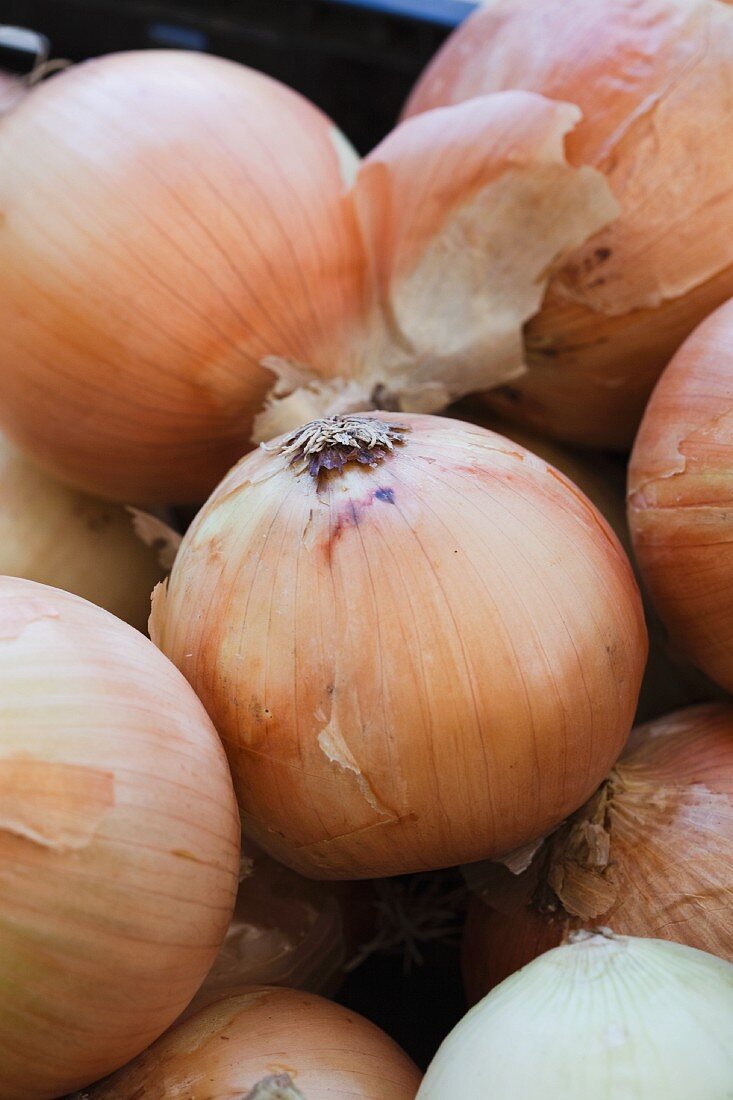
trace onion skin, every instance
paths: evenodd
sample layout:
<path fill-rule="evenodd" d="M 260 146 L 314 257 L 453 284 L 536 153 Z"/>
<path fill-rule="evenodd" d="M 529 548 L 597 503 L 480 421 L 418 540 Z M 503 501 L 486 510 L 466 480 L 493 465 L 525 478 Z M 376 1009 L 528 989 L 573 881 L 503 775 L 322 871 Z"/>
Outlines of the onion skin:
<path fill-rule="evenodd" d="M 733 962 L 733 931 L 729 917 L 733 906 L 733 707 L 712 703 L 679 711 L 635 730 L 624 753 L 610 777 L 611 795 L 603 814 L 592 803 L 574 816 L 575 833 L 569 838 L 567 829 L 550 838 L 527 871 L 517 877 L 501 866 L 488 869 L 485 884 L 469 906 L 462 950 L 464 981 L 469 1002 L 474 1003 L 500 982 L 540 954 L 564 942 L 571 932 L 603 925 L 618 934 L 666 939 L 704 950 Z M 581 828 L 600 854 L 596 868 L 593 853 L 580 834 Z"/>
<path fill-rule="evenodd" d="M 85 1085 L 118 1067 L 154 1040 L 180 1013 L 205 977 L 224 936 L 234 903 L 239 863 L 239 822 L 224 754 L 208 717 L 180 674 L 138 632 L 80 598 L 30 581 L 0 577 L 0 1058 L 3 1100 L 46 1100 Z"/>
<path fill-rule="evenodd" d="M 370 1022 L 344 1008 L 311 994 L 282 988 L 252 987 L 208 1006 L 175 1027 L 129 1065 L 87 1092 L 91 1100 L 127 1100 L 138 1095 L 150 1100 L 163 1100 L 180 1095 L 189 1100 L 208 1100 L 212 1097 L 248 1097 L 262 1080 L 282 1074 L 288 1075 L 305 1100 L 414 1100 L 420 1079 L 419 1071 L 394 1042 Z"/>
<path fill-rule="evenodd" d="M 276 447 L 246 457 L 224 480 L 186 534 L 167 586 L 154 594 L 150 635 L 195 686 L 226 746 L 248 835 L 280 861 L 314 878 L 363 878 L 426 870 L 503 854 L 547 832 L 591 794 L 621 751 L 632 721 L 647 650 L 639 595 L 627 559 L 597 510 L 559 473 L 505 438 L 458 421 L 435 417 L 379 413 L 366 424 L 409 428 L 405 441 L 373 469 L 352 463 L 318 482 L 294 469 Z"/>
<path fill-rule="evenodd" d="M 98 605 L 146 633 L 151 590 L 164 574 L 154 549 L 145 545 L 135 532 L 130 515 L 122 507 L 100 501 L 71 489 L 52 479 L 0 435 L 0 574 L 22 577 L 71 592 Z"/>
<path fill-rule="evenodd" d="M 603 171 L 623 209 L 620 218 L 566 258 L 555 274 L 541 310 L 524 330 L 529 372 L 486 398 L 501 414 L 559 438 L 596 447 L 628 449 L 654 382 L 678 346 L 704 317 L 733 294 L 733 244 L 723 227 L 733 225 L 733 150 L 728 139 L 733 89 L 733 12 L 715 0 L 542 0 L 488 0 L 456 30 L 423 74 L 406 105 L 405 116 L 508 88 L 522 88 L 579 105 L 584 117 L 566 143 L 571 164 L 590 164 Z M 704 139 L 704 157 L 689 157 Z M 705 139 L 700 138 L 699 118 L 706 118 Z"/>
<path fill-rule="evenodd" d="M 673 641 L 690 660 L 730 693 L 733 689 L 733 595 L 729 586 L 733 562 L 733 488 L 733 301 L 720 308 L 690 336 L 664 372 L 649 403 L 631 457 L 628 478 L 628 515 L 638 567 L 656 608 Z"/>
<path fill-rule="evenodd" d="M 580 933 L 575 941 L 544 954 L 505 981 L 468 1013 L 445 1039 L 424 1077 L 417 1100 L 455 1100 L 459 1097 L 498 1100 L 681 1100 L 723 1100 L 730 1088 L 733 1066 L 730 1036 L 733 1032 L 733 965 L 703 951 L 657 939 Z"/>

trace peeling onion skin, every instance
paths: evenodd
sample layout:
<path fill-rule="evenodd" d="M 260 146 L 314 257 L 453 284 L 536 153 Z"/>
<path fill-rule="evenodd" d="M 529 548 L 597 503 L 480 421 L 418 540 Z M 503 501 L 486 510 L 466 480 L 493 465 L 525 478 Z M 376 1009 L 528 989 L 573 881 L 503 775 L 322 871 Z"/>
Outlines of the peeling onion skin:
<path fill-rule="evenodd" d="M 24 456 L 0 434 L 0 575 L 19 576 L 71 592 L 98 605 L 147 634 L 151 589 L 164 575 L 154 548 L 145 545 L 135 532 L 130 514 L 118 505 L 103 502 L 76 491 L 54 480 Z"/>
<path fill-rule="evenodd" d="M 352 463 L 318 481 L 290 466 L 288 456 L 271 449 L 250 455 L 230 472 L 187 531 L 168 584 L 154 593 L 150 635 L 193 684 L 226 744 L 247 834 L 283 863 L 315 878 L 365 878 L 426 870 L 503 854 L 545 833 L 590 796 L 619 754 L 632 724 L 647 646 L 639 594 L 627 559 L 606 523 L 587 499 L 554 469 L 502 436 L 447 418 L 379 413 L 365 423 L 410 429 L 374 469 Z"/>
<path fill-rule="evenodd" d="M 205 711 L 179 673 L 137 631 L 76 596 L 25 580 L 4 577 L 0 579 L 0 1058 L 3 1100 L 47 1100 L 88 1084 L 123 1064 L 160 1035 L 181 1012 L 205 977 L 225 934 L 235 899 L 239 861 L 239 820 L 224 753 Z"/>
<path fill-rule="evenodd" d="M 715 0 L 597 0 L 488 0 L 459 27 L 425 70 L 406 105 L 405 116 L 508 88 L 522 88 L 579 105 L 584 117 L 566 143 L 573 164 L 591 164 L 603 171 L 623 211 L 620 218 L 566 258 L 557 268 L 542 308 L 524 329 L 529 373 L 485 398 L 502 415 L 562 439 L 595 447 L 628 449 L 654 383 L 676 348 L 704 317 L 733 295 L 733 243 L 727 228 L 733 224 L 733 152 L 729 139 L 733 90 L 733 11 Z M 704 156 L 692 157 L 688 150 L 704 146 Z"/>
<path fill-rule="evenodd" d="M 733 691 L 733 595 L 730 584 L 733 560 L 733 301 L 716 310 L 686 341 L 663 374 L 648 405 L 632 452 L 628 476 L 628 515 L 636 559 L 646 587 L 672 639 L 693 663 L 729 692 Z"/>
<path fill-rule="evenodd" d="M 574 817 L 576 846 L 568 842 L 567 832 L 548 840 L 525 873 L 514 877 L 507 869 L 494 864 L 469 906 L 462 951 L 464 983 L 471 1003 L 540 954 L 564 942 L 571 932 L 603 925 L 618 934 L 651 937 L 680 942 L 733 962 L 733 707 L 720 703 L 684 709 L 636 729 L 610 777 L 611 798 L 600 811 L 592 802 Z M 593 852 L 602 852 L 602 870 L 592 867 Z M 581 839 L 579 829 L 588 829 L 593 849 Z"/>
<path fill-rule="evenodd" d="M 247 448 L 316 417 L 377 406 L 433 413 L 463 395 L 511 380 L 523 370 L 522 326 L 539 308 L 553 262 L 617 216 L 618 207 L 601 172 L 567 164 L 564 139 L 581 118 L 578 107 L 517 90 L 425 114 L 398 127 L 361 163 L 328 118 L 288 88 L 231 62 L 190 53 L 147 51 L 112 56 L 73 67 L 37 88 L 2 121 L 0 143 L 0 420 L 16 442 L 51 472 L 83 490 L 128 503 L 200 503 Z"/>
<path fill-rule="evenodd" d="M 626 467 L 618 457 L 574 449 L 544 438 L 523 427 L 507 421 L 488 411 L 477 398 L 459 403 L 454 410 L 455 415 L 514 440 L 555 467 L 577 485 L 607 520 L 634 565 L 625 498 Z M 649 642 L 649 654 L 644 673 L 635 721 L 643 722 L 691 704 L 718 699 L 724 701 L 728 697 L 673 647 L 649 598 L 644 600 Z"/>
<path fill-rule="evenodd" d="M 261 1098 L 256 1086 L 274 1076 L 287 1075 L 304 1100 L 414 1100 L 421 1076 L 414 1064 L 388 1036 L 369 1021 L 340 1006 L 312 994 L 280 988 L 250 987 L 203 1009 L 168 1031 L 156 1044 L 110 1078 L 87 1091 L 90 1100 L 129 1100 L 133 1096 L 144 1096 L 146 1100 L 165 1100 L 180 1096 L 190 1100 L 209 1100 L 213 1097 Z"/>
<path fill-rule="evenodd" d="M 506 980 L 468 1013 L 441 1045 L 422 1082 L 416 1100 L 518 1100 L 690 1100 L 725 1100 L 733 1077 L 733 965 L 703 951 L 658 939 L 581 934 L 577 942 L 551 950 Z"/>

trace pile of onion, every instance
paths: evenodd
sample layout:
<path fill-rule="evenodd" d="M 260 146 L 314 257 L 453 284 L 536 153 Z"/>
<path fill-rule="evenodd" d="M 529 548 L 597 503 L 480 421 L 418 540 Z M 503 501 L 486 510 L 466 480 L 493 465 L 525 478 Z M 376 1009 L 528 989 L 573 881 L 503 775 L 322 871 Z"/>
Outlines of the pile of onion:
<path fill-rule="evenodd" d="M 0 577 L 0 1059 L 2 1100 L 46 1100 L 87 1084 L 123 1064 L 154 1040 L 183 1010 L 206 975 L 224 937 L 234 904 L 239 864 L 239 821 L 225 758 L 211 722 L 184 678 L 139 632 L 80 598 L 30 581 Z"/>
<path fill-rule="evenodd" d="M 484 0 L 433 59 L 408 100 L 406 116 L 506 89 L 525 89 L 580 106 L 583 117 L 567 141 L 568 158 L 573 165 L 592 165 L 603 172 L 620 207 L 620 217 L 558 263 L 541 309 L 524 330 L 528 372 L 486 400 L 509 417 L 531 423 L 549 434 L 595 446 L 628 447 L 655 380 L 678 345 L 704 317 L 733 293 L 733 9 L 713 0 Z"/>
<path fill-rule="evenodd" d="M 589 797 L 615 762 L 631 729 L 647 648 L 640 598 L 627 558 L 605 521 L 578 489 L 547 463 L 497 434 L 448 418 L 383 413 L 313 422 L 239 462 L 219 486 L 185 535 L 167 586 L 159 586 L 152 602 L 151 637 L 188 677 L 224 740 L 248 835 L 278 859 L 303 873 L 322 878 L 380 877 L 500 856 L 545 834 Z"/>
<path fill-rule="evenodd" d="M 135 1095 L 150 1100 L 166 1100 L 177 1095 L 188 1100 L 209 1100 L 213 1097 L 240 1097 L 244 1100 L 414 1100 L 420 1079 L 419 1071 L 403 1051 L 376 1026 L 347 1009 L 311 994 L 283 988 L 251 987 L 207 1006 L 177 1025 L 130 1064 L 86 1093 L 89 1100 L 128 1100 Z"/>
<path fill-rule="evenodd" d="M 536 956 L 562 943 L 575 931 L 605 926 L 620 934 L 655 937 L 677 941 L 733 961 L 733 707 L 715 703 L 680 711 L 635 730 L 618 764 L 592 799 L 543 843 L 526 870 L 517 875 L 498 863 L 465 868 L 475 894 L 469 907 L 463 945 L 463 966 L 466 991 L 472 1002 Z"/>
<path fill-rule="evenodd" d="M 83 489 L 126 502 L 200 502 L 250 445 L 318 416 L 378 407 L 433 412 L 465 394 L 511 380 L 522 371 L 521 325 L 538 310 L 553 262 L 616 217 L 618 208 L 601 173 L 567 164 L 563 141 L 580 119 L 578 108 L 521 91 L 504 93 L 424 115 L 399 126 L 361 163 L 331 121 L 303 98 L 269 78 L 225 60 L 188 53 L 147 51 L 112 56 L 73 67 L 34 89 L 0 124 L 0 419 L 15 440 L 53 472 Z"/>
<path fill-rule="evenodd" d="M 20 576 L 72 592 L 106 609 L 142 631 L 146 630 L 151 590 L 164 574 L 154 546 L 148 546 L 135 531 L 132 517 L 122 507 L 100 501 L 62 485 L 29 461 L 0 435 L 0 575 Z"/>
<path fill-rule="evenodd" d="M 733 410 L 733 301 L 713 313 L 686 341 L 663 374 L 647 407 L 631 458 L 628 479 L 628 516 L 639 570 L 661 618 L 677 646 L 696 665 L 728 691 L 733 691 Z"/>
<path fill-rule="evenodd" d="M 606 519 L 634 564 L 625 501 L 625 466 L 619 457 L 572 449 L 554 441 L 549 441 L 520 426 L 504 420 L 491 412 L 476 399 L 460 403 L 455 410 L 457 415 L 514 440 L 558 469 L 580 488 Z M 671 642 L 650 598 L 645 598 L 645 614 L 649 637 L 649 653 L 640 692 L 636 716 L 636 722 L 646 721 L 684 706 L 723 697 L 723 693 L 684 657 Z"/>
<path fill-rule="evenodd" d="M 374 928 L 370 917 L 370 898 L 354 884 L 328 884 L 307 879 L 271 859 L 244 838 L 239 890 L 232 920 L 219 953 L 206 979 L 188 1009 L 187 1014 L 246 985 L 281 985 L 327 995 L 335 994 L 355 950 Z"/>
<path fill-rule="evenodd" d="M 697 949 L 655 939 L 579 933 L 573 943 L 554 949 L 509 978 L 470 1011 L 444 1041 L 424 1077 L 417 1100 L 655 1100 L 721 1100 L 729 1094 L 733 1073 L 733 964 Z"/>

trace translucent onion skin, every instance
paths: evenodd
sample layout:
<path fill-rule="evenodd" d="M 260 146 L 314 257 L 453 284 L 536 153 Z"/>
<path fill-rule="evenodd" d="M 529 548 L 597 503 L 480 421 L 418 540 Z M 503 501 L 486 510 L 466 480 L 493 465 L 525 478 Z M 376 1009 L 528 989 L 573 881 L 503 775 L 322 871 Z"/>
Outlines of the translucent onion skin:
<path fill-rule="evenodd" d="M 347 883 L 341 891 L 332 885 L 307 879 L 278 863 L 247 841 L 239 890 L 232 920 L 217 958 L 185 1015 L 246 985 L 281 985 L 327 995 L 335 994 L 343 978 L 345 966 L 358 944 L 351 942 L 352 924 L 349 908 L 353 903 L 366 908 L 366 899 Z"/>
<path fill-rule="evenodd" d="M 5 429 L 51 471 L 83 489 L 126 502 L 201 501 L 249 445 L 253 419 L 274 379 L 259 360 L 273 351 L 306 362 L 314 357 L 308 342 L 348 321 L 342 284 L 348 281 L 345 241 L 350 243 L 338 206 L 352 155 L 328 118 L 284 85 L 229 61 L 175 50 L 113 55 L 73 67 L 34 89 L 0 124 L 0 199 L 7 218 L 0 227 L 0 365 Z M 28 323 L 29 289 L 43 305 L 43 327 Z"/>
<path fill-rule="evenodd" d="M 143 632 L 147 632 L 151 590 L 164 574 L 154 549 L 144 544 L 135 532 L 130 515 L 122 507 L 100 501 L 62 485 L 26 458 L 0 434 L 0 574 L 23 577 L 74 593 L 104 608 Z"/>
<path fill-rule="evenodd" d="M 620 752 L 632 723 L 647 647 L 639 594 L 627 559 L 606 523 L 586 498 L 554 469 L 502 436 L 447 418 L 379 413 L 363 419 L 371 432 L 409 430 L 373 468 L 353 462 L 315 481 L 275 445 L 245 458 L 217 488 L 184 537 L 167 589 L 160 586 L 153 600 L 150 635 L 192 683 L 222 736 L 230 761 L 247 834 L 282 862 L 314 878 L 361 878 L 413 872 L 500 855 L 544 834 L 592 793 Z"/>
<path fill-rule="evenodd" d="M 525 873 L 515 877 L 507 868 L 492 864 L 469 908 L 463 944 L 464 983 L 471 1003 L 536 956 L 562 943 L 571 932 L 603 925 L 620 934 L 656 937 L 685 944 L 733 960 L 733 706 L 714 704 L 681 710 L 635 730 L 625 751 L 602 790 L 542 847 Z"/>
<path fill-rule="evenodd" d="M 25 580 L 0 577 L 0 1059 L 3 1100 L 49 1100 L 111 1072 L 152 1042 L 181 1012 L 203 980 L 224 937 L 235 898 L 239 864 L 239 822 L 224 753 L 206 712 L 176 669 L 137 631 L 76 596 Z"/>
<path fill-rule="evenodd" d="M 406 108 L 406 116 L 503 89 L 522 88 L 579 105 L 584 118 L 567 140 L 568 157 L 575 164 L 591 164 L 604 172 L 623 211 L 620 218 L 569 255 L 554 276 L 542 308 L 524 330 L 529 372 L 486 399 L 507 417 L 522 421 L 557 437 L 597 447 L 629 448 L 652 386 L 672 354 L 694 327 L 733 292 L 733 148 L 729 140 L 733 86 L 733 10 L 714 0 L 485 0 L 439 51 L 413 91 Z M 688 155 L 693 146 L 702 150 L 699 158 Z M 699 129 L 701 116 L 706 119 L 704 138 Z"/>
<path fill-rule="evenodd" d="M 689 659 L 729 692 L 733 690 L 733 594 L 730 583 L 733 560 L 733 301 L 713 313 L 686 341 L 663 374 L 648 405 L 633 451 L 628 473 L 628 516 L 636 558 L 644 583 L 673 641 Z"/>
<path fill-rule="evenodd" d="M 189 1100 L 209 1100 L 213 1097 L 241 1097 L 248 1100 L 330 1100 L 414 1100 L 420 1079 L 419 1071 L 401 1049 L 377 1027 L 351 1011 L 312 994 L 280 988 L 251 987 L 205 1008 L 175 1027 L 129 1065 L 87 1092 L 90 1100 L 128 1100 L 135 1095 L 150 1100 L 163 1100 L 180 1095 Z M 276 1090 L 271 1079 L 286 1075 L 298 1091 Z"/>
<path fill-rule="evenodd" d="M 418 1091 L 418 1100 L 518 1100 L 690 1100 L 721 1100 L 729 1094 L 733 1071 L 733 965 L 705 952 L 661 940 L 583 934 L 579 942 L 553 949 L 504 982 L 469 1012 L 442 1044 Z"/>
<path fill-rule="evenodd" d="M 574 449 L 546 439 L 527 429 L 507 421 L 488 410 L 475 398 L 456 406 L 456 415 L 511 438 L 558 469 L 581 489 L 606 519 L 634 564 L 625 499 L 626 467 L 618 457 Z M 645 599 L 645 612 L 649 638 L 649 653 L 638 701 L 636 722 L 644 722 L 689 704 L 723 698 L 723 693 L 670 644 L 669 637 L 650 599 Z"/>

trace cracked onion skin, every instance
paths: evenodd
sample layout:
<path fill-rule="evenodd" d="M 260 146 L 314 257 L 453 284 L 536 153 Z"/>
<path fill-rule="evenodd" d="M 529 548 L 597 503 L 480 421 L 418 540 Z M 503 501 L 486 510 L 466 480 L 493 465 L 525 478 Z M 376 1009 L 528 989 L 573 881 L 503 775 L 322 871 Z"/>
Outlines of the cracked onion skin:
<path fill-rule="evenodd" d="M 619 934 L 666 939 L 697 948 L 733 962 L 733 706 L 710 704 L 678 711 L 635 729 L 623 754 L 599 793 L 539 849 L 528 869 L 518 876 L 497 863 L 475 872 L 474 894 L 469 906 L 462 950 L 463 980 L 470 1003 L 476 1002 L 496 985 L 536 957 L 566 941 L 570 933 L 604 926 Z"/>
<path fill-rule="evenodd" d="M 733 302 L 729 302 L 704 321 L 682 346 L 661 377 L 649 403 L 634 446 L 628 472 L 628 517 L 636 560 L 645 585 L 674 643 L 698 668 L 729 692 L 733 691 L 733 595 L 730 579 L 733 574 Z"/>
<path fill-rule="evenodd" d="M 210 719 L 184 679 L 141 633 L 74 595 L 26 580 L 4 577 L 0 578 L 0 1094 L 4 1100 L 50 1100 L 116 1069 L 159 1036 L 185 1008 L 206 974 L 225 935 L 234 902 L 239 864 L 239 819 L 226 761 Z"/>
<path fill-rule="evenodd" d="M 622 210 L 619 218 L 558 264 L 539 313 L 524 327 L 528 373 L 486 396 L 487 402 L 503 415 L 561 439 L 594 447 L 629 449 L 650 392 L 667 361 L 698 323 L 733 294 L 733 147 L 729 139 L 733 108 L 733 9 L 715 0 L 486 0 L 449 38 L 425 71 L 406 104 L 405 117 L 503 89 L 520 88 L 579 105 L 584 117 L 566 143 L 571 164 L 590 164 L 603 171 Z"/>
<path fill-rule="evenodd" d="M 236 1097 L 245 1100 L 343 1100 L 414 1100 L 421 1074 L 404 1052 L 380 1029 L 362 1017 L 321 997 L 295 990 L 259 986 L 241 990 L 202 1009 L 166 1033 L 160 1040 L 123 1069 L 86 1092 L 90 1100 L 128 1100 L 139 1096 L 149 1100 L 165 1100 L 180 1096 L 190 1100 L 209 1100 L 213 1097 Z"/>
<path fill-rule="evenodd" d="M 155 590 L 150 635 L 189 679 L 225 741 L 247 834 L 279 860 L 309 876 L 325 878 L 375 877 L 430 869 L 501 855 L 547 832 L 591 795 L 618 756 L 631 727 L 648 646 L 639 597 L 627 557 L 597 510 L 563 475 L 513 442 L 475 426 L 440 417 L 382 413 L 354 418 L 362 426 L 401 436 L 369 466 L 352 461 L 317 478 L 298 465 L 291 438 L 244 458 L 215 491 L 186 534 L 167 586 Z"/>

